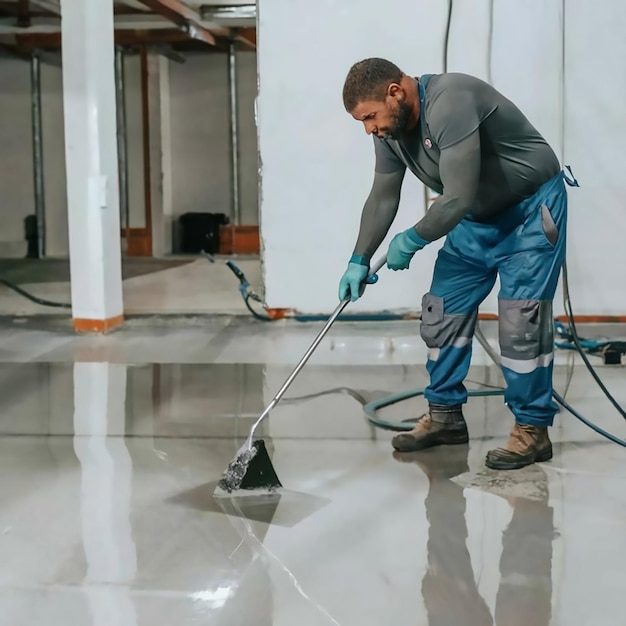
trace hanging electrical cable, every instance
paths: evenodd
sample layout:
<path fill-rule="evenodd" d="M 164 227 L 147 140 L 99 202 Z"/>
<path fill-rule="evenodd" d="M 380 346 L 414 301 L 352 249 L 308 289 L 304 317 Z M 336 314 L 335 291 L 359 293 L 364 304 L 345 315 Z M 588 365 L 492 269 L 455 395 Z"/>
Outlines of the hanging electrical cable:
<path fill-rule="evenodd" d="M 568 318 L 571 335 L 578 351 L 588 370 L 604 394 L 611 403 L 615 407 L 622 417 L 626 418 L 626 412 L 616 400 L 606 387 L 594 369 L 585 353 L 578 334 L 575 321 L 571 303 L 567 269 L 567 264 L 564 262 L 563 271 L 563 285 L 566 314 Z"/>
<path fill-rule="evenodd" d="M 562 275 L 564 304 L 566 314 L 568 318 L 570 333 L 577 350 L 590 373 L 606 397 L 621 415 L 626 419 L 626 412 L 614 398 L 595 371 L 586 355 L 577 331 L 571 299 L 568 277 L 567 261 L 563 265 Z M 562 162 L 565 162 L 565 141 L 567 108 L 566 107 L 566 13 L 566 0 L 561 0 L 561 123 L 561 154 Z"/>
<path fill-rule="evenodd" d="M 446 24 L 444 40 L 443 53 L 443 71 L 448 73 L 449 41 L 453 8 L 453 0 L 448 0 L 448 6 Z"/>
<path fill-rule="evenodd" d="M 489 0 L 489 25 L 488 36 L 487 59 L 487 82 L 493 86 L 492 71 L 493 41 L 494 27 L 494 14 L 495 8 L 494 6 L 495 0 Z"/>

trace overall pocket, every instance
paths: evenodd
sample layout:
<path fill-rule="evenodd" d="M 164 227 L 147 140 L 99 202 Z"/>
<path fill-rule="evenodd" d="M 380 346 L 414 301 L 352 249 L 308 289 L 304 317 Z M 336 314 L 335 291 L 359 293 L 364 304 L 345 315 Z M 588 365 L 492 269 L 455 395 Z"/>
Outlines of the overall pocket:
<path fill-rule="evenodd" d="M 422 297 L 422 305 L 420 334 L 428 348 L 436 348 L 441 346 L 441 334 L 444 318 L 444 302 L 443 298 L 427 293 Z"/>
<path fill-rule="evenodd" d="M 552 215 L 548 207 L 545 203 L 542 203 L 541 208 L 542 229 L 545 236 L 548 241 L 553 247 L 558 241 L 559 232 Z"/>
<path fill-rule="evenodd" d="M 513 251 L 518 252 L 546 249 L 553 249 L 557 243 L 559 232 L 551 213 L 545 202 L 533 209 L 516 231 L 513 246 Z"/>

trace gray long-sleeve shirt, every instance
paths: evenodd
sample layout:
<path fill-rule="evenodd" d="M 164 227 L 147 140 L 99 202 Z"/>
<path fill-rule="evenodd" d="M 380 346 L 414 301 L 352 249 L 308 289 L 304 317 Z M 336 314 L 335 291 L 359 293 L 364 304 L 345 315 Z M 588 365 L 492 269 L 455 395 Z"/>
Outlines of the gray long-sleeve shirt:
<path fill-rule="evenodd" d="M 424 240 L 433 241 L 445 235 L 465 217 L 481 221 L 503 211 L 531 195 L 560 170 L 559 162 L 552 148 L 517 107 L 489 84 L 477 78 L 461 73 L 433 74 L 425 86 L 424 110 L 416 127 L 397 140 L 383 139 L 373 135 L 376 160 L 374 182 L 362 214 L 360 230 L 354 254 L 370 258 L 385 237 L 397 213 L 402 182 L 407 169 L 420 179 L 426 186 L 440 194 L 426 214 L 416 225 L 416 231 Z"/>

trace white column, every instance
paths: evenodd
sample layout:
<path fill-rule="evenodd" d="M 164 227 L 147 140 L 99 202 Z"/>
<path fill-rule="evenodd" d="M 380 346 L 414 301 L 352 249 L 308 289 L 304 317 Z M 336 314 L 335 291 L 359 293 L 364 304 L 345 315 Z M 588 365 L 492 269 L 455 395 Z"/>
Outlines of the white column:
<path fill-rule="evenodd" d="M 116 127 L 116 106 L 115 97 L 113 0 L 61 0 L 62 16 L 62 44 L 67 189 L 73 325 L 77 331 L 103 332 L 123 322 L 123 308 Z"/>

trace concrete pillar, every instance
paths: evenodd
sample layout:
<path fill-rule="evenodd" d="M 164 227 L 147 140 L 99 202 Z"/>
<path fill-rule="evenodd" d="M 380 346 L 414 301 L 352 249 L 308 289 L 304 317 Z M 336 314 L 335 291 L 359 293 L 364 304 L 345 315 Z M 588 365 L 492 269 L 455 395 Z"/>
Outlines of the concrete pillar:
<path fill-rule="evenodd" d="M 85 332 L 105 332 L 123 322 L 123 298 L 122 294 L 118 167 L 117 158 L 113 0 L 61 0 L 65 141 L 72 307 L 75 330 Z"/>

